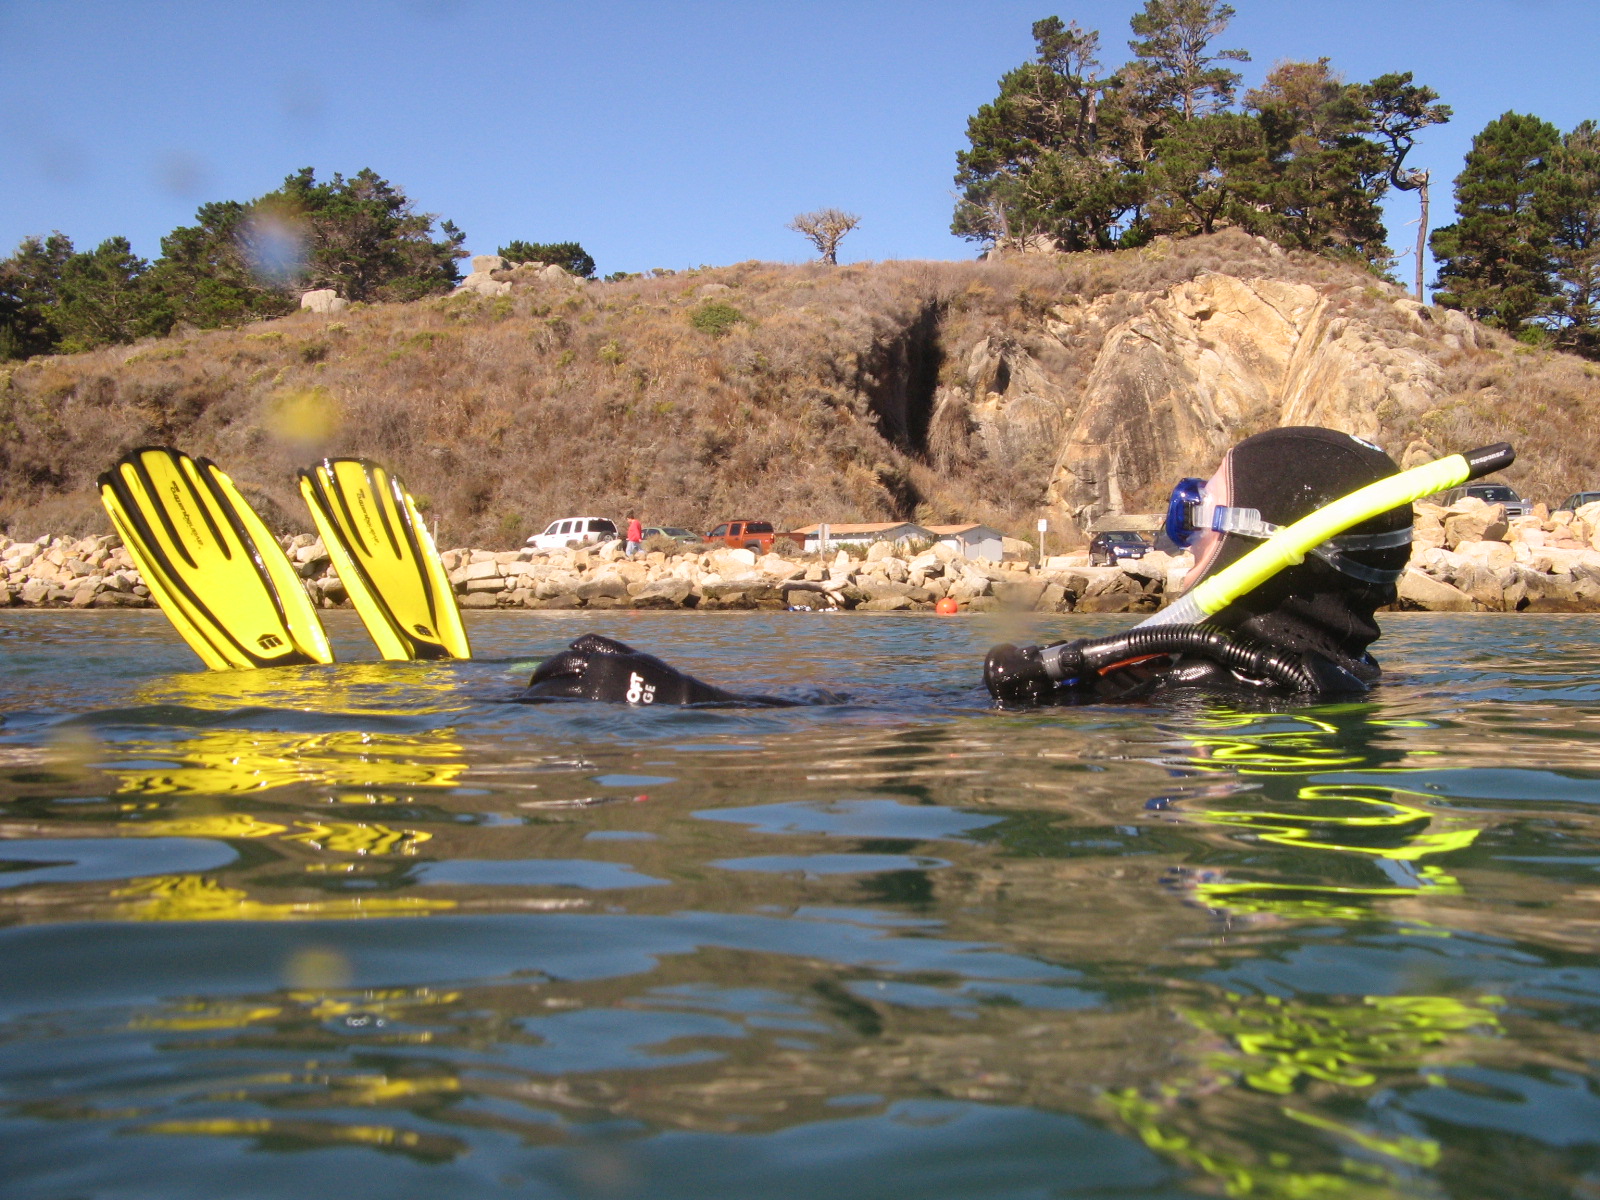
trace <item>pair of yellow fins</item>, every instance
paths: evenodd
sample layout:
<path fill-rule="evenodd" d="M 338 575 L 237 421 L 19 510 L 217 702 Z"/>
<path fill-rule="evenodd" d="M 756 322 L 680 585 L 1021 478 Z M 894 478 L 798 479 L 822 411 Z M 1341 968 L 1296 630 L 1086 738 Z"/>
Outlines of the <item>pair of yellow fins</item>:
<path fill-rule="evenodd" d="M 181 635 L 210 668 L 219 670 L 333 662 L 334 654 L 312 600 L 285 552 L 227 475 L 213 463 L 161 446 L 132 450 L 99 478 L 100 495 L 117 531 L 155 599 Z M 338 577 L 384 659 L 470 659 L 470 648 L 455 596 L 434 543 L 413 501 L 396 477 L 366 459 L 332 458 L 299 472 L 300 488 Z"/>

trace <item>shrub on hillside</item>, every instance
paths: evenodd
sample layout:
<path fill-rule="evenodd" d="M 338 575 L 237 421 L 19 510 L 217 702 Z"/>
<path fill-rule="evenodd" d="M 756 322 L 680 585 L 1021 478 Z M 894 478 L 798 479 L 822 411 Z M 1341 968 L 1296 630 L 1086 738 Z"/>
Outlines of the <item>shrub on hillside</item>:
<path fill-rule="evenodd" d="M 522 263 L 537 262 L 559 266 L 573 275 L 583 278 L 593 278 L 596 268 L 595 260 L 576 242 L 550 243 L 532 243 L 520 240 L 515 240 L 498 248 L 497 253 L 511 262 Z"/>
<path fill-rule="evenodd" d="M 696 329 L 715 338 L 723 337 L 737 325 L 748 320 L 746 316 L 732 305 L 719 301 L 710 301 L 691 311 L 689 318 L 691 325 Z"/>

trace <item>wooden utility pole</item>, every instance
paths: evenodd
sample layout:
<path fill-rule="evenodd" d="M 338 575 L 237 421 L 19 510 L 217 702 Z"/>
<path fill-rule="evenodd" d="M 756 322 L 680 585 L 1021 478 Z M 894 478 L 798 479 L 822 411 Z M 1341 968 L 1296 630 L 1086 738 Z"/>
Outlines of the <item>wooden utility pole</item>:
<path fill-rule="evenodd" d="M 1416 289 L 1415 298 L 1419 303 L 1424 302 L 1424 257 L 1427 245 L 1429 221 L 1429 171 L 1423 170 L 1410 172 L 1411 176 L 1419 193 L 1420 203 L 1420 214 L 1418 234 L 1416 246 Z"/>

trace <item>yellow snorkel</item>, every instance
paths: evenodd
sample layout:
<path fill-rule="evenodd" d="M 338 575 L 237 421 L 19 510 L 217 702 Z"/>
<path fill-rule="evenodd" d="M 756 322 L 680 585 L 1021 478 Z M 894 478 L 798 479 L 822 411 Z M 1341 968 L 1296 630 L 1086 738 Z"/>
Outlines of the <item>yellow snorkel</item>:
<path fill-rule="evenodd" d="M 1499 443 L 1428 463 L 1366 485 L 1271 535 L 1237 562 L 1193 587 L 1174 603 L 1140 623 L 1137 628 L 1184 624 L 1199 624 L 1285 569 L 1301 562 L 1319 546 L 1352 527 L 1390 510 L 1505 468 L 1515 460 L 1515 450 L 1507 443 Z"/>

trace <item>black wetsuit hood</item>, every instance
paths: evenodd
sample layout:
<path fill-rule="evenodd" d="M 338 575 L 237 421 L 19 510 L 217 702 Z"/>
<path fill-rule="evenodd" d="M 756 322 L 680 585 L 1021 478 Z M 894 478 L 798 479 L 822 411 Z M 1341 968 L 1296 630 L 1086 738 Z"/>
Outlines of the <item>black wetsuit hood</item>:
<path fill-rule="evenodd" d="M 1362 676 L 1375 672 L 1366 650 L 1381 634 L 1374 613 L 1396 599 L 1395 584 L 1357 580 L 1314 555 L 1288 568 L 1217 613 L 1209 623 L 1285 651 L 1318 654 Z M 1398 465 L 1378 447 L 1350 435 L 1319 427 L 1285 427 L 1249 437 L 1229 451 L 1220 469 L 1227 475 L 1229 504 L 1258 509 L 1263 520 L 1285 527 L 1363 486 L 1398 473 Z M 1385 571 L 1403 570 L 1411 549 L 1403 546 L 1346 552 L 1359 564 Z M 1352 534 L 1384 534 L 1408 528 L 1413 521 L 1410 504 L 1396 507 L 1348 530 Z M 1259 540 L 1229 533 L 1201 579 L 1212 577 L 1261 544 Z"/>

